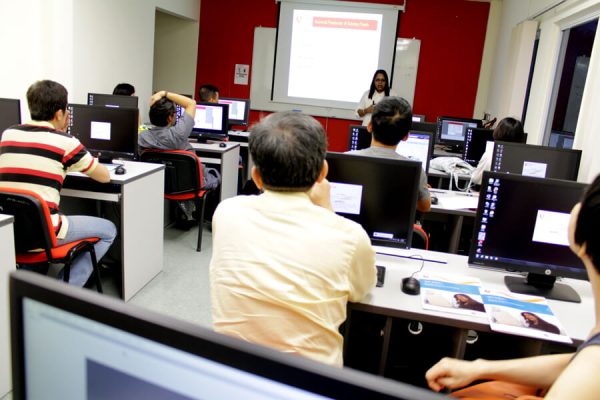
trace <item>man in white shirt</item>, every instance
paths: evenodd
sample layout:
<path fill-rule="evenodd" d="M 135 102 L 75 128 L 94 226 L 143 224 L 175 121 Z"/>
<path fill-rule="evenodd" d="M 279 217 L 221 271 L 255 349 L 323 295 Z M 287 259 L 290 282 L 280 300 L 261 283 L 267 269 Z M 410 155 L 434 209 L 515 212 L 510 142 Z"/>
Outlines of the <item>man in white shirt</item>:
<path fill-rule="evenodd" d="M 346 301 L 361 301 L 376 284 L 375 255 L 367 235 L 360 225 L 335 214 L 331 208 L 329 186 L 327 181 L 326 136 L 322 126 L 313 118 L 299 113 L 285 112 L 270 115 L 253 128 L 249 141 L 249 149 L 255 164 L 252 171 L 253 180 L 264 193 L 258 196 L 239 196 L 221 202 L 213 217 L 213 255 L 210 266 L 210 279 L 213 323 L 216 331 L 293 354 L 298 354 L 341 367 L 343 340 L 338 328 L 346 318 Z"/>

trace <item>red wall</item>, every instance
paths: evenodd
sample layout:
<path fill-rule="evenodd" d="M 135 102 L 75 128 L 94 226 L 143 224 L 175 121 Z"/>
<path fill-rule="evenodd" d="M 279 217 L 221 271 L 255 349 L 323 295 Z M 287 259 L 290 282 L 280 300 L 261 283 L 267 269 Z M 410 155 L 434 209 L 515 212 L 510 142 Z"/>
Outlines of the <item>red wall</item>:
<path fill-rule="evenodd" d="M 409 0 L 400 18 L 399 37 L 421 39 L 421 46 L 413 112 L 426 115 L 428 121 L 433 121 L 440 115 L 471 117 L 473 113 L 489 10 L 489 3 L 463 0 Z M 219 87 L 221 96 L 230 97 L 250 98 L 250 85 L 234 85 L 234 64 L 252 64 L 253 30 L 256 26 L 277 27 L 277 6 L 274 0 L 206 0 L 201 2 L 197 76 L 196 84 L 210 83 Z M 317 117 L 327 131 L 330 151 L 344 151 L 347 145 L 348 127 L 356 121 Z M 392 4 L 402 4 L 397 0 L 361 0 L 365 2 Z M 250 117 L 252 123 L 269 112 L 252 111 Z M 395 81 L 395 86 L 402 83 Z"/>

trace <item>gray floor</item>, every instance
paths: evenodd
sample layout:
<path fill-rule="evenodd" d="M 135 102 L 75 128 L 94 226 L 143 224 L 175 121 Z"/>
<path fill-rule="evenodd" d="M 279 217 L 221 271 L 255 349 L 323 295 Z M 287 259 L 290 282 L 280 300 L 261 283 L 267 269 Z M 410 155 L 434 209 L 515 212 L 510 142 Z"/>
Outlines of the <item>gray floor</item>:
<path fill-rule="evenodd" d="M 212 252 L 212 239 L 211 234 L 205 226 L 203 233 L 202 252 L 196 252 L 197 228 L 193 228 L 188 231 L 183 231 L 172 228 L 164 228 L 164 266 L 163 271 L 133 297 L 128 303 L 207 327 L 211 327 L 209 285 L 208 280 L 208 268 Z M 102 272 L 104 292 L 110 296 L 117 297 L 116 281 L 109 270 Z M 0 399 L 1 400 L 12 400 L 12 392 Z"/>

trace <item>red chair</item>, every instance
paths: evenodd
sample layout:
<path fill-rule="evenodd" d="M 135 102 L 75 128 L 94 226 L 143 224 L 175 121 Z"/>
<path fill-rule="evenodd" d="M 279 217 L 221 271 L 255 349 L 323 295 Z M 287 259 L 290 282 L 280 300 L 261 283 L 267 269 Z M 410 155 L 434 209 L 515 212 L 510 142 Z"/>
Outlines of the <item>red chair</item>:
<path fill-rule="evenodd" d="M 17 264 L 41 264 L 49 267 L 50 264 L 64 264 L 63 273 L 63 280 L 68 283 L 70 275 L 70 267 L 74 259 L 86 252 L 90 253 L 93 269 L 92 273 L 98 292 L 102 293 L 102 289 L 94 246 L 100 239 L 96 237 L 86 238 L 62 245 L 58 245 L 48 206 L 42 197 L 36 193 L 29 190 L 0 187 L 0 212 L 14 216 L 14 233 L 16 260 Z"/>
<path fill-rule="evenodd" d="M 420 224 L 413 224 L 413 230 L 412 243 L 411 247 L 423 249 L 428 250 L 429 240 L 429 235 L 425 231 Z"/>
<path fill-rule="evenodd" d="M 206 198 L 210 190 L 206 190 L 202 188 L 203 179 L 201 162 L 194 152 L 185 150 L 146 150 L 140 156 L 141 161 L 153 163 L 160 163 L 165 165 L 165 175 L 164 198 L 176 201 L 193 200 L 196 206 L 196 212 L 200 211 L 200 216 L 197 215 L 198 225 L 198 235 L 196 251 L 201 252 L 202 234 L 202 228 L 204 217 Z"/>

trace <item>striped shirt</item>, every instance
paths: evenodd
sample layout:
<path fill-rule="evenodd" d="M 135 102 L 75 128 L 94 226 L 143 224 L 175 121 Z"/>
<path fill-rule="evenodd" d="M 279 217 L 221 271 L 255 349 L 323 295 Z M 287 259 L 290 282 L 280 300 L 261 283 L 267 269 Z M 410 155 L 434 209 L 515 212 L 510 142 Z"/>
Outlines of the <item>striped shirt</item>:
<path fill-rule="evenodd" d="M 68 228 L 66 218 L 61 218 L 59 212 L 60 192 L 67 172 L 74 171 L 91 174 L 98 164 L 98 160 L 91 155 L 76 138 L 55 129 L 49 122 L 41 121 L 34 121 L 29 124 L 12 126 L 0 134 L 0 186 L 4 187 L 31 190 L 40 195 L 47 203 L 52 215 L 52 221 L 58 238 L 64 238 Z"/>

